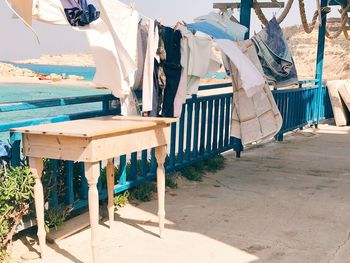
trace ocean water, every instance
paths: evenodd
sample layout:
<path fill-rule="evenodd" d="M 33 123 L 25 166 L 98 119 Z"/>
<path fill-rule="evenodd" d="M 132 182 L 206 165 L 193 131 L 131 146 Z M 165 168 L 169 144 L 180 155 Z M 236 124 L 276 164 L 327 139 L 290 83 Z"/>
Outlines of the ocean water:
<path fill-rule="evenodd" d="M 0 84 L 0 105 L 13 102 L 27 101 L 47 99 L 83 96 L 93 95 L 110 94 L 110 90 L 104 90 L 91 88 L 81 87 L 53 86 L 41 84 Z M 96 103 L 91 103 L 76 105 L 72 105 L 46 108 L 30 110 L 26 110 L 0 113 L 0 124 L 6 123 L 29 119 L 33 119 L 56 116 L 59 115 L 98 110 L 102 108 L 102 104 L 100 101 Z M 8 138 L 8 133 L 0 133 L 0 139 L 3 140 Z"/>
<path fill-rule="evenodd" d="M 88 67 L 66 66 L 46 65 L 38 64 L 12 64 L 14 65 L 21 68 L 27 68 L 35 72 L 41 73 L 45 75 L 47 75 L 51 73 L 71 75 L 75 75 L 82 76 L 87 80 L 92 81 L 96 71 L 96 67 Z M 222 72 L 218 72 L 214 73 L 210 73 L 206 74 L 205 78 L 209 79 L 210 78 L 223 79 L 227 77 L 226 73 Z"/>
<path fill-rule="evenodd" d="M 81 87 L 54 86 L 42 84 L 8 84 L 0 83 L 0 105 L 7 103 L 56 98 L 71 97 L 104 94 L 110 94 L 110 91 L 98 89 Z M 102 107 L 101 103 L 88 103 L 90 104 L 76 105 L 72 105 L 60 107 L 55 107 L 40 109 L 0 113 L 0 124 L 22 120 L 49 117 L 65 114 L 98 110 Z M 92 67 L 62 66 L 35 64 L 14 64 L 16 67 L 27 68 L 33 71 L 42 73 L 46 75 L 51 73 L 82 76 L 87 80 L 92 80 L 94 76 L 96 69 Z M 206 78 L 213 78 L 222 79 L 226 77 L 226 73 L 212 73 L 207 74 Z M 2 140 L 8 137 L 8 133 L 0 133 L 0 139 Z"/>

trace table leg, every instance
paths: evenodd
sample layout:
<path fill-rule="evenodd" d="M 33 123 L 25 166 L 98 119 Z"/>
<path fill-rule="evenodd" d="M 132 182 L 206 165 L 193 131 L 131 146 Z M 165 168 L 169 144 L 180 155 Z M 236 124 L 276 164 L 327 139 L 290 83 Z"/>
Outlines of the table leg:
<path fill-rule="evenodd" d="M 158 205 L 159 228 L 160 233 L 159 235 L 161 239 L 163 236 L 164 225 L 165 219 L 165 174 L 164 163 L 166 155 L 166 145 L 164 146 L 159 146 L 155 148 L 155 154 L 157 161 L 158 166 L 157 167 L 157 183 Z"/>
<path fill-rule="evenodd" d="M 37 234 L 39 241 L 40 250 L 41 254 L 41 258 L 45 258 L 46 254 L 46 236 L 44 216 L 44 201 L 43 186 L 41 180 L 42 173 L 43 169 L 43 160 L 40 158 L 29 157 L 29 164 L 32 174 L 35 179 L 34 192 L 35 210 L 36 208 L 37 225 L 38 229 Z"/>
<path fill-rule="evenodd" d="M 112 226 L 114 219 L 114 212 L 115 208 L 114 203 L 114 179 L 115 175 L 114 168 L 113 159 L 109 159 L 107 163 L 106 171 L 107 183 L 108 199 L 108 203 L 107 208 L 108 206 L 109 222 L 110 228 L 112 228 Z"/>
<path fill-rule="evenodd" d="M 98 235 L 99 213 L 99 199 L 97 187 L 98 180 L 100 173 L 100 167 L 99 162 L 95 162 L 91 163 L 85 163 L 85 176 L 87 179 L 89 187 L 88 195 L 89 215 L 90 219 L 91 235 L 91 246 L 92 250 L 93 262 L 97 263 L 97 249 L 98 239 L 97 241 Z"/>

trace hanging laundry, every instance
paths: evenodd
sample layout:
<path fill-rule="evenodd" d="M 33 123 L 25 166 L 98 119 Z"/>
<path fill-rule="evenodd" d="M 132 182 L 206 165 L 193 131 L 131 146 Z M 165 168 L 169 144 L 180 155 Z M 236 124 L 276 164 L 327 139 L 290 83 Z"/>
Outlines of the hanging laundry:
<path fill-rule="evenodd" d="M 160 61 L 163 68 L 166 78 L 166 83 L 164 91 L 164 98 L 162 108 L 162 117 L 174 117 L 174 102 L 177 91 L 179 85 L 181 74 L 181 51 L 180 53 L 181 45 L 180 41 L 182 36 L 179 30 L 164 26 L 159 26 L 159 35 L 162 40 L 164 44 L 164 49 L 166 54 L 166 58 Z"/>
<path fill-rule="evenodd" d="M 236 43 L 229 40 L 215 40 L 215 43 L 217 43 L 221 50 L 229 59 L 234 65 L 239 65 L 238 69 L 239 75 L 234 77 L 240 78 L 241 87 L 243 88 L 247 96 L 250 97 L 259 92 L 264 88 L 265 84 L 265 79 L 263 75 L 256 67 L 247 56 L 243 54 L 243 53 Z"/>
<path fill-rule="evenodd" d="M 194 21 L 197 22 L 205 22 L 203 21 L 210 23 L 218 28 L 219 28 L 232 37 L 232 40 L 237 41 L 244 40 L 245 35 L 248 31 L 248 29 L 244 26 L 232 20 L 233 11 L 228 9 L 224 12 L 217 13 L 215 12 L 210 12 L 209 14 L 195 18 Z"/>
<path fill-rule="evenodd" d="M 241 69 L 240 71 L 241 64 L 235 60 L 230 60 L 232 74 L 233 99 L 232 108 L 231 131 L 231 136 L 241 139 L 243 145 L 255 142 L 259 142 L 271 138 L 278 133 L 282 125 L 282 118 L 268 84 L 266 83 L 262 89 L 256 91 L 253 96 L 248 97 L 246 92 L 243 88 L 242 83 Z M 235 43 L 231 42 L 234 47 L 238 47 L 241 51 L 253 64 L 262 75 L 263 71 L 254 44 L 250 39 L 245 41 L 239 41 Z M 230 41 L 226 43 L 221 42 L 219 46 L 228 46 Z M 223 52 L 230 56 L 232 55 L 224 47 Z"/>
<path fill-rule="evenodd" d="M 14 14 L 13 15 L 14 18 L 19 18 L 32 32 L 36 38 L 39 44 L 40 44 L 40 42 L 37 34 L 33 28 L 32 27 L 32 16 L 33 4 L 33 0 L 5 0 L 5 2 Z"/>
<path fill-rule="evenodd" d="M 7 2 L 14 10 L 17 14 L 19 19 L 20 18 L 26 25 L 31 26 L 32 24 L 32 16 L 33 0 L 7 0 Z"/>
<path fill-rule="evenodd" d="M 182 105 L 186 100 L 186 95 L 197 94 L 200 80 L 200 78 L 205 76 L 208 72 L 217 72 L 221 67 L 221 62 L 215 55 L 212 50 L 213 42 L 209 36 L 207 37 L 196 36 L 184 26 L 180 25 L 176 28 L 181 31 L 182 36 L 181 43 L 181 62 L 182 70 L 179 85 L 174 102 L 174 117 L 178 117 L 181 115 Z"/>
<path fill-rule="evenodd" d="M 144 68 L 143 72 L 142 99 L 142 111 L 147 112 L 152 111 L 153 107 L 153 96 L 157 96 L 153 93 L 158 91 L 154 91 L 154 68 L 155 64 L 154 60 L 156 55 L 158 44 L 158 37 L 159 39 L 158 29 L 155 25 L 154 21 L 150 20 L 148 23 L 148 33 L 147 48 L 146 52 Z"/>
<path fill-rule="evenodd" d="M 34 0 L 33 5 L 33 19 L 46 23 L 56 25 L 69 25 L 64 12 L 63 7 L 60 0 Z"/>
<path fill-rule="evenodd" d="M 272 82 L 275 86 L 277 88 L 298 84 L 298 80 L 296 68 L 290 51 L 282 30 L 279 25 L 275 17 L 274 17 L 262 31 L 252 37 L 252 40 L 256 46 L 258 51 L 258 55 L 266 77 L 267 77 L 268 81 Z"/>
<path fill-rule="evenodd" d="M 235 40 L 234 37 L 231 36 L 221 29 L 210 23 L 205 21 L 203 21 L 201 22 L 194 23 L 188 24 L 186 25 L 188 29 L 189 29 L 195 32 L 195 31 L 199 31 L 204 33 L 214 38 L 215 39 L 226 39 Z"/>
<path fill-rule="evenodd" d="M 137 70 L 135 76 L 135 80 L 133 89 L 136 90 L 142 90 L 143 73 L 144 69 L 145 59 L 147 50 L 148 32 L 148 27 L 147 25 L 142 23 L 142 18 L 139 22 L 137 38 L 137 60 L 136 58 L 137 66 Z"/>
<path fill-rule="evenodd" d="M 65 14 L 70 25 L 73 26 L 85 26 L 99 18 L 101 12 L 96 9 L 96 4 L 91 0 L 60 0 L 62 5 L 64 9 Z"/>

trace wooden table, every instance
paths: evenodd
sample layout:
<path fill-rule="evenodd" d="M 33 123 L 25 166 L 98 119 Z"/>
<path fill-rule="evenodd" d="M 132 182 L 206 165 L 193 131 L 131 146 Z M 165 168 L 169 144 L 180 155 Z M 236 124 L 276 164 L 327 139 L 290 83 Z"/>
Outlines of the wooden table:
<path fill-rule="evenodd" d="M 164 205 L 165 193 L 165 179 L 164 162 L 166 154 L 166 147 L 170 139 L 170 123 L 177 121 L 172 118 L 153 118 L 133 117 L 107 116 L 103 117 L 25 127 L 13 129 L 12 131 L 23 133 L 23 152 L 29 159 L 29 163 L 32 173 L 35 178 L 34 195 L 38 229 L 37 233 L 42 257 L 45 257 L 46 247 L 46 234 L 44 226 L 44 205 L 43 186 L 41 180 L 43 165 L 42 158 L 46 158 L 85 162 L 85 175 L 89 184 L 88 200 L 91 231 L 91 242 L 93 262 L 97 262 L 97 243 L 99 212 L 99 200 L 97 186 L 100 170 L 99 161 L 108 159 L 107 168 L 108 208 L 110 228 L 114 219 L 114 207 L 113 203 L 114 189 L 114 169 L 113 158 L 122 155 L 155 147 L 155 153 L 158 165 L 157 170 L 158 208 L 160 238 L 163 234 L 165 215 Z"/>

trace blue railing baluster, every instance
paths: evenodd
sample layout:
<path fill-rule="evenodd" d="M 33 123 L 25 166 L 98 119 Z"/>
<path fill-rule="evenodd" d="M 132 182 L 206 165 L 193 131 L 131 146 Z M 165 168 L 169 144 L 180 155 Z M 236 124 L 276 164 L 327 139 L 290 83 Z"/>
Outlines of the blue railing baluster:
<path fill-rule="evenodd" d="M 129 180 L 137 180 L 137 172 L 138 174 L 137 167 L 138 169 L 137 164 L 137 152 L 133 152 L 132 154 L 131 152 L 131 166 Z"/>
<path fill-rule="evenodd" d="M 198 156 L 198 148 L 199 130 L 199 125 L 200 107 L 200 103 L 197 101 L 195 104 L 195 109 L 194 122 L 194 126 L 193 143 L 193 158 L 197 158 Z"/>
<path fill-rule="evenodd" d="M 220 100 L 218 99 L 216 99 L 214 103 L 214 120 L 213 125 L 214 127 L 213 132 L 213 136 L 212 149 L 213 151 L 217 150 L 218 146 L 218 137 L 219 119 L 219 104 Z"/>
<path fill-rule="evenodd" d="M 65 186 L 66 184 L 65 198 L 66 202 L 65 200 L 66 205 L 72 205 L 74 202 L 74 184 L 73 186 L 74 180 L 74 163 L 71 161 L 66 161 L 65 164 Z"/>
<path fill-rule="evenodd" d="M 225 116 L 224 118 L 225 100 L 227 98 L 223 97 L 225 98 L 220 99 L 220 114 L 219 119 L 220 117 L 219 136 L 219 148 L 220 150 L 223 146 L 224 136 L 224 128 L 225 130 L 224 124 Z"/>
<path fill-rule="evenodd" d="M 179 133 L 178 150 L 178 154 L 177 158 L 176 163 L 181 164 L 183 163 L 183 159 L 184 143 L 184 131 L 185 113 L 185 105 L 183 105 L 182 112 L 179 122 Z"/>
<path fill-rule="evenodd" d="M 186 148 L 185 157 L 186 161 L 190 161 L 191 157 L 191 151 L 192 137 L 192 133 L 193 113 L 193 103 L 191 102 L 187 104 L 187 119 L 186 124 L 187 128 L 186 135 Z"/>
<path fill-rule="evenodd" d="M 175 169 L 176 159 L 176 138 L 177 134 L 176 133 L 177 125 L 176 123 L 172 123 L 171 126 L 171 132 L 170 149 L 170 154 L 169 159 L 170 157 L 169 164 L 169 168 L 170 170 L 174 170 Z"/>
<path fill-rule="evenodd" d="M 146 177 L 146 176 L 148 172 L 147 163 L 148 165 L 148 153 L 147 149 L 145 150 L 143 150 L 141 154 L 141 158 L 142 174 L 141 172 L 142 176 L 142 177 Z"/>
<path fill-rule="evenodd" d="M 226 97 L 225 106 L 225 134 L 224 145 L 227 146 L 229 144 L 230 140 L 230 135 L 231 115 L 231 98 L 233 97 Z"/>
<path fill-rule="evenodd" d="M 210 153 L 212 149 L 212 136 L 213 114 L 213 100 L 209 100 L 208 103 L 208 119 L 207 124 L 208 122 L 207 131 L 207 138 L 206 153 Z"/>
<path fill-rule="evenodd" d="M 87 200 L 88 196 L 88 184 L 87 180 L 85 176 L 85 165 L 82 161 L 80 164 L 80 170 L 82 175 L 81 182 L 81 187 L 80 198 L 83 200 Z"/>
<path fill-rule="evenodd" d="M 50 160 L 50 168 L 52 172 L 50 191 L 49 208 L 57 207 L 58 205 L 58 190 L 57 185 L 58 167 L 58 160 Z"/>
<path fill-rule="evenodd" d="M 127 173 L 126 168 L 127 164 L 126 159 L 126 155 L 121 155 L 123 156 L 120 156 L 119 174 L 119 183 L 120 185 L 124 185 L 126 183 L 127 179 Z"/>
<path fill-rule="evenodd" d="M 200 151 L 199 149 L 200 155 L 203 155 L 205 151 L 205 142 L 207 126 L 208 122 L 207 121 L 207 100 L 202 100 L 201 105 L 201 125 L 200 142 Z"/>

